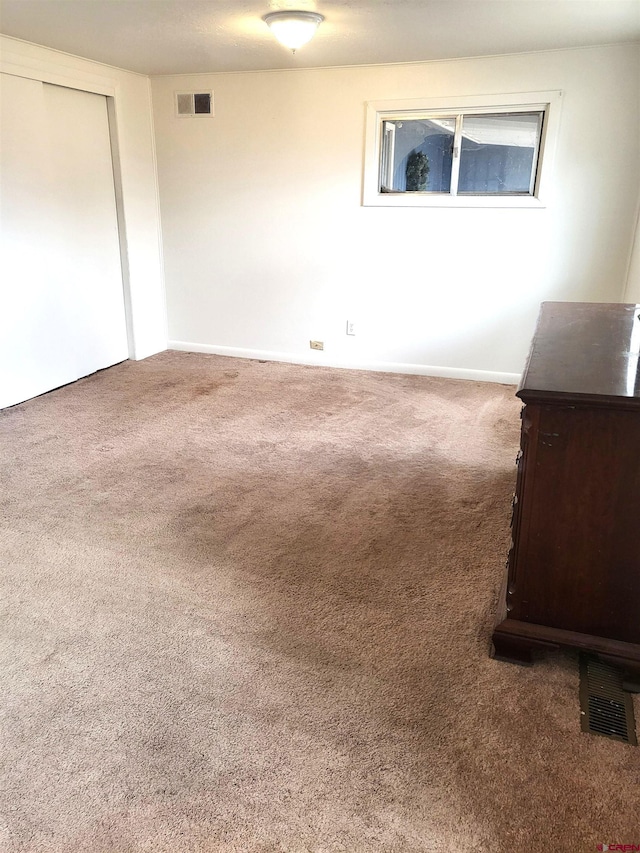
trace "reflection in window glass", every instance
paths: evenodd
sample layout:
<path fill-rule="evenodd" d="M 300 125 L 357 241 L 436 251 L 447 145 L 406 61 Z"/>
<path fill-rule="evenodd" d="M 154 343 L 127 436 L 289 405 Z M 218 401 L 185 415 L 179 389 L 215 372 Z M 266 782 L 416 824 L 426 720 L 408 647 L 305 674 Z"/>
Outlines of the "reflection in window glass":
<path fill-rule="evenodd" d="M 454 117 L 448 118 L 384 121 L 382 127 L 382 142 L 380 166 L 380 192 L 416 192 L 449 193 L 451 189 L 451 178 L 453 147 L 456 121 Z"/>
<path fill-rule="evenodd" d="M 458 194 L 533 194 L 534 189 L 537 152 L 543 114 L 539 112 L 515 114 L 483 115 L 464 115 L 462 127 L 461 154 L 458 187 Z"/>

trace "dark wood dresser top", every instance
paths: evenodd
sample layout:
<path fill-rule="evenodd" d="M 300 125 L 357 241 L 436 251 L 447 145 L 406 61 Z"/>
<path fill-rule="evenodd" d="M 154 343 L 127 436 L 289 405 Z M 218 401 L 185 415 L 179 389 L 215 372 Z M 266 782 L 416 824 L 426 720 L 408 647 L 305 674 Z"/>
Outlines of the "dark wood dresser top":
<path fill-rule="evenodd" d="M 640 409 L 640 305 L 624 304 L 545 302 L 542 306 L 528 361 L 517 394 L 525 402 L 590 402 L 596 404 L 606 403 L 625 408 Z"/>

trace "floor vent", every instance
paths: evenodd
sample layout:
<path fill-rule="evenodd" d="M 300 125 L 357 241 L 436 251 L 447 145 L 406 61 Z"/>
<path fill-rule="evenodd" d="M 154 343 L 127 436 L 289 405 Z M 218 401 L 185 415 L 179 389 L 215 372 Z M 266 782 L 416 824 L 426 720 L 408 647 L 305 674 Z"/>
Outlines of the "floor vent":
<path fill-rule="evenodd" d="M 582 730 L 607 737 L 637 746 L 632 696 L 623 690 L 623 675 L 621 671 L 587 654 L 580 654 L 580 697 Z"/>

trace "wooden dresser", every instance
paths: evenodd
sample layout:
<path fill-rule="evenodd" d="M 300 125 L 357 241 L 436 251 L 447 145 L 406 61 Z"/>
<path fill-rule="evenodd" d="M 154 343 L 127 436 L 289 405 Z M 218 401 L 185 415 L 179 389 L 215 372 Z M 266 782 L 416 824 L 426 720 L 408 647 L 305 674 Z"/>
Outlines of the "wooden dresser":
<path fill-rule="evenodd" d="M 494 631 L 493 642 L 497 659 L 531 664 L 533 650 L 566 646 L 590 651 L 626 670 L 636 684 L 640 675 L 640 305 L 580 303 L 543 303 L 527 364 L 517 395 L 523 401 L 521 438 L 512 521 L 512 544 L 508 559 L 502 618 Z"/>

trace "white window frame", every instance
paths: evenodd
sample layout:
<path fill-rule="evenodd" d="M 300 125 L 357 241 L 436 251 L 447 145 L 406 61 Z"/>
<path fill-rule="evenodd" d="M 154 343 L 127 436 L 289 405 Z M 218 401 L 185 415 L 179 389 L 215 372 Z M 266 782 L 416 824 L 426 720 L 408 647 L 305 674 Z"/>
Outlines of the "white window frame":
<path fill-rule="evenodd" d="M 367 102 L 362 202 L 362 206 L 405 207 L 445 207 L 518 208 L 543 208 L 548 206 L 551 195 L 553 161 L 558 134 L 562 91 L 555 90 L 523 93 L 445 98 L 405 99 Z M 435 193 L 380 192 L 381 162 L 383 122 L 424 118 L 427 113 L 432 117 L 454 117 L 460 113 L 482 114 L 519 111 L 544 111 L 544 116 L 539 148 L 538 164 L 533 195 L 482 195 Z M 452 170 L 459 169 L 459 150 L 453 160 Z"/>

